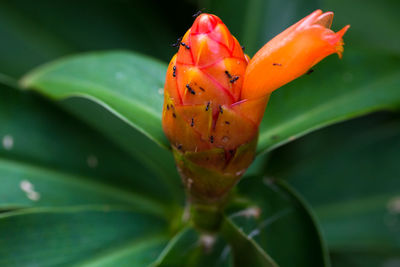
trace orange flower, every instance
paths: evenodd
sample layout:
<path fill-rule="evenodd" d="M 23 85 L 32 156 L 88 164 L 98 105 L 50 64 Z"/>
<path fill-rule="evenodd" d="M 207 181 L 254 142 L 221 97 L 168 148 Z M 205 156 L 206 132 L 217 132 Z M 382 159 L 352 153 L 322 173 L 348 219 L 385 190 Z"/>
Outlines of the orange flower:
<path fill-rule="evenodd" d="M 342 37 L 349 26 L 335 33 L 329 29 L 334 13 L 317 10 L 277 36 L 260 49 L 251 60 L 245 55 L 239 43 L 217 16 L 208 14 L 201 14 L 179 42 L 179 51 L 172 59 L 168 68 L 165 87 L 165 97 L 162 122 L 164 131 L 172 146 L 177 165 L 190 196 L 196 200 L 209 201 L 217 200 L 224 196 L 237 181 L 251 163 L 255 153 L 259 126 L 271 92 L 305 73 L 311 67 L 330 54 L 337 53 L 340 57 L 343 50 Z"/>
<path fill-rule="evenodd" d="M 327 12 L 323 14 L 321 10 L 317 10 L 290 27 L 278 35 L 261 48 L 250 62 L 246 72 L 245 82 L 243 87 L 242 96 L 243 99 L 251 99 L 263 96 L 270 93 L 280 87 L 304 74 L 313 66 L 330 54 L 337 53 L 341 58 L 343 50 L 343 44 L 342 37 L 350 26 L 348 25 L 336 33 L 330 30 L 333 18 L 333 12 Z"/>

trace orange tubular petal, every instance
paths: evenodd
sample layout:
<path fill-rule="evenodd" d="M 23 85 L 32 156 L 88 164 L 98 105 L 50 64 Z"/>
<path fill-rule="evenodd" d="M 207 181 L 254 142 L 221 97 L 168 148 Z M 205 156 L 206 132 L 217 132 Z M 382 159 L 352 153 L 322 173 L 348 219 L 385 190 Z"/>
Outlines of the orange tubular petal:
<path fill-rule="evenodd" d="M 319 9 L 278 35 L 257 52 L 255 56 L 250 61 L 245 76 L 241 99 L 252 99 L 264 96 L 287 83 L 297 78 L 305 73 L 314 65 L 330 54 L 337 53 L 340 57 L 343 50 L 343 44 L 342 37 L 350 26 L 345 27 L 337 33 L 336 33 L 325 27 L 330 26 L 333 16 L 332 12 L 323 13 Z"/>

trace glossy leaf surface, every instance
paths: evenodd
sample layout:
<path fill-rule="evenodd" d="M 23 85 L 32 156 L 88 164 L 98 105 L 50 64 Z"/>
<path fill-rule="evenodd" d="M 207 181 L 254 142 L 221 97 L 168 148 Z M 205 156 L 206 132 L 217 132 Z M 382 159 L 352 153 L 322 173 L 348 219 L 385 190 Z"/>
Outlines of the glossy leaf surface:
<path fill-rule="evenodd" d="M 0 214 L 0 231 L 8 234 L 0 236 L 0 265 L 5 266 L 31 266 L 35 265 L 48 266 L 69 266 L 73 264 L 79 264 L 83 266 L 144 266 L 152 262 L 166 242 L 165 229 L 165 222 L 156 217 L 128 210 L 105 207 L 93 207 L 91 208 L 37 209 Z"/>
<path fill-rule="evenodd" d="M 1 197 L 0 206 L 4 208 L 37 205 L 41 206 L 93 204 L 124 204 L 135 205 L 136 199 L 140 204 L 157 202 L 161 198 L 163 203 L 167 203 L 168 186 L 154 174 L 139 164 L 126 153 L 107 140 L 99 133 L 86 126 L 39 96 L 24 92 L 19 92 L 3 84 L 0 88 L 0 138 L 2 146 L 0 148 L 0 176 L 3 186 L 0 187 Z M 144 179 L 140 177 L 152 177 L 152 179 Z"/>
<path fill-rule="evenodd" d="M 102 106 L 119 118 L 140 131 L 148 137 L 161 145 L 168 146 L 160 126 L 163 97 L 164 78 L 166 66 L 160 62 L 141 55 L 125 52 L 99 52 L 83 55 L 70 57 L 42 67 L 25 76 L 21 83 L 23 87 L 28 87 L 36 89 L 42 93 L 57 100 L 73 97 L 79 97 L 88 99 Z"/>
<path fill-rule="evenodd" d="M 174 237 L 165 248 L 153 266 L 173 267 L 194 266 L 222 266 L 226 267 L 233 266 L 243 266 L 243 264 L 256 267 L 274 267 L 278 266 L 274 262 L 254 241 L 249 238 L 228 219 L 226 218 L 223 224 L 220 235 L 212 235 L 202 234 L 190 227 L 185 228 Z"/>
<path fill-rule="evenodd" d="M 329 261 L 326 248 L 319 229 L 317 222 L 305 201 L 288 185 L 282 181 L 270 178 L 256 177 L 250 177 L 242 180 L 238 186 L 238 199 L 235 201 L 238 206 L 231 211 L 229 216 L 232 221 L 250 240 L 254 240 L 259 246 L 267 252 L 278 265 L 282 267 L 288 266 L 329 266 Z M 237 208 L 243 205 L 241 209 Z"/>
<path fill-rule="evenodd" d="M 212 236 L 204 238 L 203 236 L 203 241 L 209 239 L 212 243 L 208 243 L 209 248 L 205 247 L 205 242 L 202 242 L 200 233 L 189 227 L 183 229 L 172 238 L 152 266 L 167 267 L 195 267 L 206 266 L 215 267 L 219 266 L 226 267 L 232 266 L 230 261 L 229 252 L 227 249 L 227 244 L 218 236 L 214 241 Z"/>
<path fill-rule="evenodd" d="M 399 221 L 400 217 L 399 209 L 400 181 L 398 176 L 400 169 L 398 162 L 400 147 L 400 129 L 398 121 L 398 115 L 380 114 L 337 125 L 313 134 L 288 146 L 278 150 L 271 157 L 269 175 L 284 178 L 299 190 L 308 199 L 315 210 L 330 249 L 337 257 L 349 258 L 349 262 L 362 262 L 363 254 L 376 254 L 384 259 L 382 255 L 399 253 L 400 249 Z M 351 136 L 347 136 L 349 132 L 353 132 Z"/>

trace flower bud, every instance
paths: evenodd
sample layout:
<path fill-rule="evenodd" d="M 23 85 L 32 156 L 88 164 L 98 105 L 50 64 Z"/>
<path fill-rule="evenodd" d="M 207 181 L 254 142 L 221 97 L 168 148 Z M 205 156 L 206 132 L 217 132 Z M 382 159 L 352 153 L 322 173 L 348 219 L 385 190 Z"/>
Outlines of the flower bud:
<path fill-rule="evenodd" d="M 163 114 L 163 128 L 173 148 L 178 167 L 182 175 L 186 187 L 195 198 L 218 199 L 222 196 L 234 185 L 253 159 L 258 132 L 258 124 L 249 117 L 243 116 L 239 101 L 245 72 L 247 65 L 247 60 L 239 43 L 217 16 L 208 14 L 200 14 L 181 40 L 179 51 L 172 59 L 168 68 L 165 89 L 165 100 Z"/>
<path fill-rule="evenodd" d="M 270 95 L 272 91 L 305 73 L 311 67 L 330 54 L 337 53 L 340 57 L 343 50 L 342 37 L 349 26 L 335 33 L 329 29 L 333 16 L 332 12 L 323 13 L 317 10 L 277 36 L 260 49 L 251 61 L 244 53 L 239 43 L 217 16 L 209 14 L 202 14 L 196 18 L 193 25 L 180 40 L 178 53 L 172 58 L 168 68 L 164 93 L 165 97 L 162 120 L 164 131 L 172 146 L 177 166 L 192 202 L 207 203 L 220 202 L 239 179 L 252 162 L 256 149 L 258 134 L 258 128 Z"/>

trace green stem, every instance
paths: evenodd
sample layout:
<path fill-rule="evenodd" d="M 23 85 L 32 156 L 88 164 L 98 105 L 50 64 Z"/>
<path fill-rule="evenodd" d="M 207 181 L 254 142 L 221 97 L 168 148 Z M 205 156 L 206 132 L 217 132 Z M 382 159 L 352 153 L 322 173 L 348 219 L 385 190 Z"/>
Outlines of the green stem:
<path fill-rule="evenodd" d="M 203 232 L 212 233 L 218 232 L 222 222 L 223 218 L 223 209 L 224 205 L 221 203 L 204 204 L 196 203 L 191 203 L 191 220 L 196 228 Z"/>

